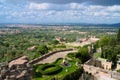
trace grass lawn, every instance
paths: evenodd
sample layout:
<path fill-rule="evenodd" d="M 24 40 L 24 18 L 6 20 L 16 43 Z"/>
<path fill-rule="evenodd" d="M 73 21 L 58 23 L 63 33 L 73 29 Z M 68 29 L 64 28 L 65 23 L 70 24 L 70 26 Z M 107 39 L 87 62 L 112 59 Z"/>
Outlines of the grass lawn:
<path fill-rule="evenodd" d="M 94 53 L 93 57 L 94 55 L 94 59 L 95 58 L 101 57 L 101 53 Z"/>
<path fill-rule="evenodd" d="M 51 67 L 44 70 L 45 71 L 50 71 L 55 69 L 57 67 Z"/>
<path fill-rule="evenodd" d="M 76 61 L 74 60 L 70 62 L 71 66 L 72 67 L 68 67 L 62 66 L 63 70 L 59 73 L 54 75 L 42 75 L 42 77 L 32 79 L 35 80 L 50 80 L 55 77 L 60 78 L 62 78 L 68 74 L 70 74 L 75 71 L 76 71 L 76 69 L 80 68 L 80 66 L 76 66 Z M 62 59 L 58 59 L 55 63 L 54 61 L 54 64 L 59 65 L 62 63 Z"/>

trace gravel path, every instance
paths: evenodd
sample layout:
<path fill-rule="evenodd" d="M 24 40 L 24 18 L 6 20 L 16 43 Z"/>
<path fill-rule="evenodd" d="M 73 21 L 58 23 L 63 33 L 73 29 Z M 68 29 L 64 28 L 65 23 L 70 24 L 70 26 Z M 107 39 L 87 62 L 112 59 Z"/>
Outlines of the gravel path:
<path fill-rule="evenodd" d="M 65 58 L 65 57 L 68 53 L 77 52 L 76 50 L 72 50 L 74 51 L 69 51 L 59 52 L 49 56 L 49 57 L 46 58 L 38 62 L 37 64 L 41 64 L 50 63 L 54 62 L 56 59 L 61 58 Z"/>

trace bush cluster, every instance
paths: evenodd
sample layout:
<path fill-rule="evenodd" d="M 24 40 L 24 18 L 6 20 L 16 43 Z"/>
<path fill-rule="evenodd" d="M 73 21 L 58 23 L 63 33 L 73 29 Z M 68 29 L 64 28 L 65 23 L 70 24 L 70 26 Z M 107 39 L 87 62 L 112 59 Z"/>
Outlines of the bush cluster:
<path fill-rule="evenodd" d="M 41 66 L 36 69 L 36 72 L 39 72 L 43 75 L 51 75 L 59 73 L 61 70 L 62 72 L 62 67 L 52 64 L 45 64 Z"/>

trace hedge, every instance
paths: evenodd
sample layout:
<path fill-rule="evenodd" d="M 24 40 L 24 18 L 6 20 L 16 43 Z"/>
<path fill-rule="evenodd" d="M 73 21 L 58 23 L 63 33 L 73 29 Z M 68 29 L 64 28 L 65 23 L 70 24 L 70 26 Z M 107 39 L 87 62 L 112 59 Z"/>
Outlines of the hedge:
<path fill-rule="evenodd" d="M 52 75 L 57 73 L 61 71 L 62 71 L 62 67 L 52 64 L 45 64 L 41 66 L 36 69 L 36 72 L 39 72 L 44 75 Z M 51 68 L 51 70 L 48 69 Z M 52 70 L 52 68 L 53 68 L 53 69 Z"/>

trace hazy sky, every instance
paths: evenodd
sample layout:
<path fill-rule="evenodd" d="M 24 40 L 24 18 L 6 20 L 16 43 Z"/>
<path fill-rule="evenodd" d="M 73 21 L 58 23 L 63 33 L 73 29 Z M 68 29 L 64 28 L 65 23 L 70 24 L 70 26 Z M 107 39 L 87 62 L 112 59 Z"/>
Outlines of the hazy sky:
<path fill-rule="evenodd" d="M 0 0 L 0 23 L 116 23 L 120 22 L 120 0 Z"/>

